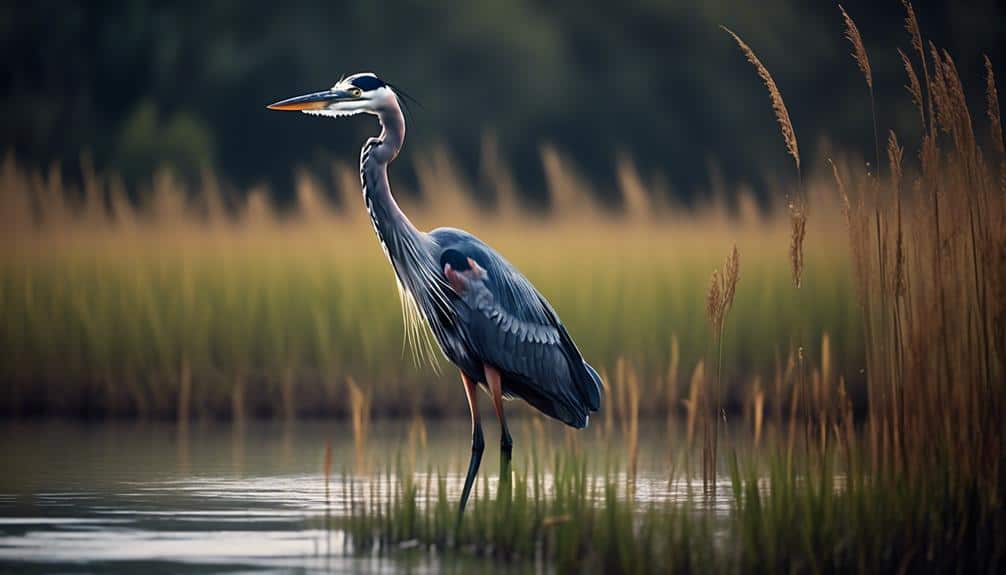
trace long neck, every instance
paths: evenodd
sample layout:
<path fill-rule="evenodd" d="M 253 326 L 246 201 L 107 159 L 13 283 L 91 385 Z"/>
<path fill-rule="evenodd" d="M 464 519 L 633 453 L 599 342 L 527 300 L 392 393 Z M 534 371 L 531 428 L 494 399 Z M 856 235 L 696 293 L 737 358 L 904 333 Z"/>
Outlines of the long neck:
<path fill-rule="evenodd" d="M 361 151 L 361 178 L 365 203 L 379 240 L 393 267 L 399 283 L 406 329 L 406 339 L 414 351 L 416 359 L 426 355 L 434 365 L 432 350 L 420 334 L 423 323 L 431 329 L 443 349 L 449 343 L 444 324 L 453 324 L 453 310 L 449 303 L 448 286 L 442 278 L 435 252 L 437 247 L 428 235 L 417 230 L 401 210 L 391 193 L 387 172 L 388 165 L 398 154 L 404 142 L 405 124 L 401 110 L 396 102 L 378 112 L 383 130 L 379 138 L 370 138 Z"/>
<path fill-rule="evenodd" d="M 380 110 L 378 114 L 382 129 L 380 137 L 368 139 L 361 152 L 361 179 L 365 204 L 381 243 L 397 269 L 403 250 L 410 244 L 417 246 L 425 242 L 425 234 L 417 230 L 400 208 L 392 195 L 387 172 L 389 164 L 396 158 L 404 143 L 405 131 L 405 123 L 403 115 L 397 103 L 392 103 Z"/>

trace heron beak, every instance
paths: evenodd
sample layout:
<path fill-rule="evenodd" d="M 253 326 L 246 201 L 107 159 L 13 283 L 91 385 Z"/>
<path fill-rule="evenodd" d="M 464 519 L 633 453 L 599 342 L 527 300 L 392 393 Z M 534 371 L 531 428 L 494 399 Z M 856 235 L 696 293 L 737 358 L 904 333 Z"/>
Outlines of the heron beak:
<path fill-rule="evenodd" d="M 318 109 L 324 109 L 334 102 L 342 101 L 352 99 L 352 96 L 343 90 L 327 90 L 325 91 L 312 93 L 282 100 L 274 103 L 267 106 L 268 109 L 277 110 L 290 110 L 294 111 Z"/>

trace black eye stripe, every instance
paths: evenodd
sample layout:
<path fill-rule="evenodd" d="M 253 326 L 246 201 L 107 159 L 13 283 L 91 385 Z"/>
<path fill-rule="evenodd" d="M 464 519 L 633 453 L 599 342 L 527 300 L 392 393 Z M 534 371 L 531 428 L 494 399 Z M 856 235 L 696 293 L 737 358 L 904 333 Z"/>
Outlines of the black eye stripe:
<path fill-rule="evenodd" d="M 386 86 L 386 83 L 374 76 L 360 76 L 350 80 L 351 84 L 365 91 L 371 91 Z"/>

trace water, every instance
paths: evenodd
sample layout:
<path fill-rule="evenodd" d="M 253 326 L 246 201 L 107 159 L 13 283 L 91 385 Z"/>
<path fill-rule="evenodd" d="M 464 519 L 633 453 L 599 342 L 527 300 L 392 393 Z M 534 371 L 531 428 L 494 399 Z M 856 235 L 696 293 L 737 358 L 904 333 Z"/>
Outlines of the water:
<path fill-rule="evenodd" d="M 442 565 L 430 555 L 414 561 L 348 555 L 344 534 L 332 526 L 333 520 L 346 513 L 347 477 L 352 477 L 357 492 L 383 497 L 392 492 L 397 465 L 417 471 L 418 485 L 425 485 L 425 475 L 446 474 L 450 495 L 458 497 L 469 452 L 469 429 L 466 421 L 431 422 L 421 425 L 399 422 L 373 422 L 365 443 L 358 450 L 351 427 L 341 423 L 252 423 L 242 426 L 223 424 L 192 425 L 187 431 L 170 424 L 23 422 L 3 424 L 0 448 L 4 463 L 0 484 L 0 571 L 29 572 L 284 572 L 365 572 L 465 570 L 463 565 Z M 642 427 L 636 498 L 639 502 L 685 499 L 689 488 L 686 482 L 670 482 L 669 445 L 675 441 L 661 424 Z M 601 440 L 597 426 L 574 435 L 551 423 L 541 426 L 517 420 L 513 425 L 515 441 L 515 468 L 519 470 L 532 450 L 570 449 L 615 454 L 625 451 L 618 439 Z M 498 472 L 494 429 L 487 427 L 487 448 L 480 473 L 494 485 Z M 724 484 L 717 499 L 710 502 L 716 509 L 729 510 L 729 488 Z M 331 476 L 324 474 L 326 446 L 330 446 Z"/>

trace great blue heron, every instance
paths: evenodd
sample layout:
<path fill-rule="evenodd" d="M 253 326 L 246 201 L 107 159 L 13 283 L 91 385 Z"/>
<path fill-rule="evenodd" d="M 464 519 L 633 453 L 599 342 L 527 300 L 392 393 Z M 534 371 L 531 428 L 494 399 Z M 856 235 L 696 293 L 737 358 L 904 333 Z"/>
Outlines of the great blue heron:
<path fill-rule="evenodd" d="M 361 150 L 360 167 L 364 201 L 383 250 L 394 268 L 406 313 L 407 329 L 418 329 L 417 320 L 426 322 L 444 355 L 459 368 L 471 414 L 472 453 L 459 505 L 459 517 L 463 512 L 482 458 L 484 442 L 476 395 L 477 385 L 484 385 L 490 396 L 501 427 L 501 472 L 507 477 L 513 447 L 503 410 L 503 398 L 520 397 L 545 414 L 575 428 L 586 427 L 589 413 L 600 409 L 602 382 L 597 372 L 585 361 L 551 305 L 513 265 L 475 236 L 454 228 L 441 228 L 425 233 L 417 229 L 400 209 L 392 195 L 387 174 L 388 166 L 398 155 L 404 143 L 405 125 L 401 101 L 394 87 L 372 73 L 359 73 L 340 80 L 331 89 L 286 99 L 267 106 L 275 110 L 295 110 L 323 116 L 340 117 L 366 113 L 377 116 L 383 129 L 379 137 L 368 139 Z"/>

